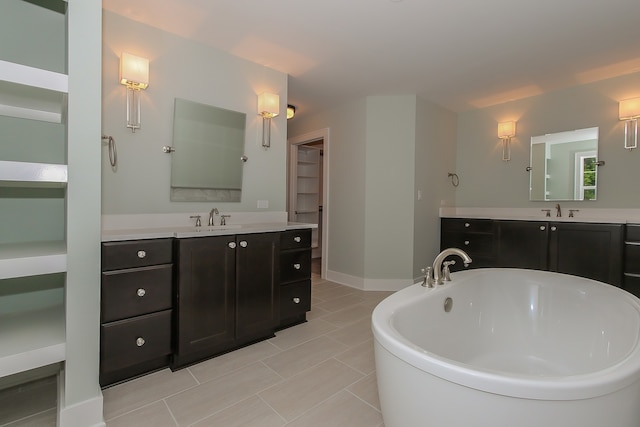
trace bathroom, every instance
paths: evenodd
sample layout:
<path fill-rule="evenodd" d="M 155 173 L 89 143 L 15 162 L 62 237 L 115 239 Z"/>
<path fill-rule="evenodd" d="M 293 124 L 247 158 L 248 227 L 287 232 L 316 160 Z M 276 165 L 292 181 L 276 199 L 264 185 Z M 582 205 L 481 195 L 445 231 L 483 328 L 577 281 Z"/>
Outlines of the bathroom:
<path fill-rule="evenodd" d="M 323 259 L 326 279 L 362 291 L 382 292 L 399 289 L 419 279 L 421 272 L 439 251 L 440 215 L 455 209 L 484 209 L 497 216 L 519 209 L 544 217 L 540 209 L 553 208 L 555 203 L 529 202 L 529 143 L 531 136 L 589 127 L 599 127 L 599 158 L 607 162 L 598 174 L 598 200 L 593 202 L 562 202 L 562 210 L 579 209 L 576 217 L 587 216 L 597 209 L 638 221 L 640 206 L 635 183 L 640 179 L 640 169 L 636 166 L 638 152 L 623 149 L 624 127 L 618 118 L 618 101 L 640 96 L 640 72 L 629 72 L 604 80 L 584 78 L 579 85 L 546 93 L 530 92 L 533 96 L 456 113 L 418 95 L 370 95 L 305 117 L 302 110 L 288 124 L 283 113 L 272 121 L 270 150 L 261 148 L 262 119 L 254 113 L 257 92 L 268 91 L 280 94 L 282 108 L 287 95 L 287 75 L 232 56 L 104 10 L 102 14 L 102 35 L 93 35 L 93 43 L 101 45 L 101 118 L 87 140 L 98 130 L 115 138 L 118 150 L 118 167 L 110 167 L 107 144 L 90 147 L 78 155 L 89 166 L 101 166 L 97 176 L 89 174 L 82 198 L 89 206 L 71 208 L 74 219 L 83 217 L 93 229 L 90 258 L 95 264 L 99 249 L 98 227 L 125 215 L 180 214 L 186 216 L 208 212 L 214 205 L 223 213 L 231 213 L 230 223 L 239 218 L 233 214 L 282 212 L 286 210 L 286 139 L 329 128 L 326 154 L 328 189 L 326 234 L 330 249 Z M 171 145 L 173 101 L 177 97 L 210 103 L 209 98 L 218 99 L 217 106 L 248 113 L 246 148 L 248 160 L 243 183 L 243 200 L 239 203 L 172 203 L 168 199 L 172 158 L 161 150 L 164 145 Z M 73 316 L 77 323 L 96 323 L 94 330 L 75 336 L 69 331 L 69 344 L 78 350 L 81 368 L 70 365 L 70 402 L 77 403 L 96 396 L 98 351 L 96 333 L 99 321 L 95 312 L 100 290 L 96 288 L 71 295 L 70 306 L 82 305 L 76 299 L 93 302 Z M 150 87 L 141 93 L 142 117 L 141 129 L 132 132 L 124 126 L 124 89 L 118 80 L 118 60 L 124 50 L 150 59 Z M 517 121 L 516 135 L 511 140 L 511 161 L 502 161 L 502 143 L 497 137 L 497 123 L 505 121 Z M 90 282 L 98 282 L 99 268 L 97 264 L 87 274 Z M 447 173 L 456 173 L 460 184 L 455 187 Z M 77 379 L 92 371 L 96 378 L 88 381 Z M 258 201 L 268 200 L 267 210 L 258 207 Z M 50 221 L 63 214 L 57 207 Z M 178 69 L 190 69 L 190 75 L 182 76 Z M 93 344 L 88 351 L 81 342 L 87 340 Z M 82 261 L 69 260 L 71 266 Z"/>

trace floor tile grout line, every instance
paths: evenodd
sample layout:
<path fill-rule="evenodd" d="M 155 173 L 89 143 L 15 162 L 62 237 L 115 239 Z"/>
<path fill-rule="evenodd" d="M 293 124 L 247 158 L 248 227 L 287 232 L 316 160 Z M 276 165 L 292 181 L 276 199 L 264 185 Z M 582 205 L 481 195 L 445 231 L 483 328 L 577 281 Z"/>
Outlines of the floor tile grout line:
<path fill-rule="evenodd" d="M 356 398 L 379 413 L 381 413 L 381 409 L 377 408 L 350 390 L 346 388 L 344 390 L 349 393 Z"/>
<path fill-rule="evenodd" d="M 265 404 L 277 415 L 282 419 L 284 423 L 283 426 L 284 426 L 290 422 L 281 414 L 270 404 L 263 398 L 258 394 L 256 394 L 256 397 L 262 401 Z"/>
<path fill-rule="evenodd" d="M 165 399 L 162 399 L 162 401 L 164 405 L 168 411 L 175 424 L 176 427 L 180 427 L 180 425 L 177 420 L 171 409 Z"/>

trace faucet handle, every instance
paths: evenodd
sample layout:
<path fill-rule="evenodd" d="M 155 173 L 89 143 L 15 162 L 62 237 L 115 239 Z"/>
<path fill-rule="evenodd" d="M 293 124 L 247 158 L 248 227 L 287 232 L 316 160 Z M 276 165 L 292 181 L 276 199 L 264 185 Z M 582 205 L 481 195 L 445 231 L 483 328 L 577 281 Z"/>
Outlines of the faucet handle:
<path fill-rule="evenodd" d="M 222 215 L 220 216 L 221 218 L 220 225 L 222 226 L 226 225 L 226 218 L 230 218 L 232 216 L 230 215 Z"/>
<path fill-rule="evenodd" d="M 443 277 L 444 281 L 451 281 L 450 270 L 449 266 L 456 264 L 455 260 L 450 260 L 452 261 L 447 261 L 443 262 Z"/>
<path fill-rule="evenodd" d="M 200 227 L 201 225 L 201 215 L 193 215 L 189 217 L 192 219 L 196 219 L 195 227 Z"/>
<path fill-rule="evenodd" d="M 541 209 L 541 211 L 546 212 L 545 217 L 550 217 L 551 215 L 550 216 L 551 209 Z"/>
<path fill-rule="evenodd" d="M 428 266 L 430 267 L 423 268 L 422 267 L 421 272 L 425 274 L 425 275 L 421 284 L 424 287 L 433 288 L 435 282 L 432 273 L 432 267 Z"/>
<path fill-rule="evenodd" d="M 574 212 L 579 212 L 579 210 L 577 209 L 569 209 L 569 215 L 567 216 L 572 217 L 574 217 Z"/>

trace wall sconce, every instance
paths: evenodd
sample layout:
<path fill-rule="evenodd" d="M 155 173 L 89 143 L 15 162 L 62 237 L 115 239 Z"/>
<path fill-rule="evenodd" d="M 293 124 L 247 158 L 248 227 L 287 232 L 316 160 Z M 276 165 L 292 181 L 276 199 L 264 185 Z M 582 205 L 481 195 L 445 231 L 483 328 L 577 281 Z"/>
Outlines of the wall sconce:
<path fill-rule="evenodd" d="M 640 98 L 633 98 L 620 101 L 619 106 L 619 120 L 625 121 L 625 133 L 624 148 L 630 150 L 637 148 L 638 132 L 638 119 L 640 116 Z"/>
<path fill-rule="evenodd" d="M 149 83 L 149 60 L 145 58 L 136 56 L 123 52 L 120 59 L 120 83 L 127 87 L 126 106 L 127 128 L 131 128 L 133 132 L 140 127 L 140 96 L 139 91 L 147 88 Z"/>
<path fill-rule="evenodd" d="M 258 96 L 258 114 L 263 117 L 263 133 L 262 146 L 265 148 L 270 148 L 271 119 L 279 115 L 279 97 L 280 96 L 264 92 Z"/>
<path fill-rule="evenodd" d="M 290 105 L 287 105 L 287 120 L 292 119 L 295 115 L 296 111 L 296 107 L 292 105 L 288 104 Z"/>
<path fill-rule="evenodd" d="M 509 121 L 507 122 L 502 122 L 498 123 L 498 136 L 502 141 L 502 161 L 510 161 L 510 146 L 511 138 L 515 136 L 516 122 L 514 121 Z"/>

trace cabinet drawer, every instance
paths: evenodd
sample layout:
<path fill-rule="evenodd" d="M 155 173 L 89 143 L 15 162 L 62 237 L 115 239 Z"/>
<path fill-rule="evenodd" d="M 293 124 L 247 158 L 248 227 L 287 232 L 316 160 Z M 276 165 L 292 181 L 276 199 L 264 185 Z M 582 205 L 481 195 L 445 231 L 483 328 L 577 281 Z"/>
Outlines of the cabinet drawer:
<path fill-rule="evenodd" d="M 626 235 L 625 240 L 627 241 L 631 241 L 640 242 L 640 225 L 632 225 L 628 224 L 626 227 Z"/>
<path fill-rule="evenodd" d="M 280 282 L 284 283 L 305 279 L 311 278 L 311 249 L 306 250 L 281 252 L 280 257 Z"/>
<path fill-rule="evenodd" d="M 172 302 L 172 276 L 173 268 L 171 264 L 164 265 L 106 272 L 102 272 L 101 303 L 101 310 L 102 322 L 108 322 L 163 310 L 171 308 Z"/>
<path fill-rule="evenodd" d="M 624 266 L 624 271 L 627 273 L 636 273 L 640 274 L 640 245 L 626 243 L 625 245 Z"/>
<path fill-rule="evenodd" d="M 281 286 L 280 291 L 280 318 L 285 319 L 303 314 L 311 309 L 311 280 L 306 280 L 286 285 Z"/>
<path fill-rule="evenodd" d="M 172 239 L 152 239 L 150 240 L 144 240 L 117 242 L 104 242 L 102 245 L 102 270 L 105 271 L 125 268 L 129 268 L 162 264 L 168 264 L 172 262 Z"/>
<path fill-rule="evenodd" d="M 625 273 L 623 281 L 623 289 L 635 295 L 636 296 L 640 297 L 640 274 L 636 275 L 636 274 Z"/>
<path fill-rule="evenodd" d="M 442 249 L 452 247 L 462 249 L 470 255 L 475 254 L 486 254 L 488 255 L 493 253 L 493 237 L 491 234 L 446 232 L 442 236 Z"/>
<path fill-rule="evenodd" d="M 485 219 L 473 219 L 451 218 L 443 218 L 441 221 L 441 225 L 443 230 L 463 232 L 463 231 L 474 232 L 492 232 L 493 224 L 493 220 Z"/>
<path fill-rule="evenodd" d="M 307 248 L 311 248 L 311 229 L 298 229 L 296 230 L 291 230 L 285 231 L 281 233 L 281 238 L 280 245 L 281 249 L 294 249 L 301 248 L 299 249 Z"/>
<path fill-rule="evenodd" d="M 171 353 L 171 309 L 161 312 L 101 325 L 101 368 L 102 372 L 118 370 L 166 355 Z"/>

